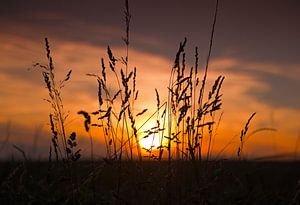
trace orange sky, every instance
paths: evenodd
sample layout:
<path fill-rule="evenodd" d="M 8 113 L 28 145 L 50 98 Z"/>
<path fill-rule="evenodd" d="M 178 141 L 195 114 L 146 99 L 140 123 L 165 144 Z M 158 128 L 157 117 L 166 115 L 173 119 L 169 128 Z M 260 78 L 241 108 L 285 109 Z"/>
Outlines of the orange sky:
<path fill-rule="evenodd" d="M 49 106 L 43 99 L 48 97 L 41 74 L 34 69 L 28 70 L 34 62 L 46 62 L 43 37 L 49 37 L 57 74 L 61 79 L 70 68 L 74 71 L 72 77 L 62 92 L 65 108 L 70 111 L 67 127 L 69 131 L 77 131 L 80 135 L 79 143 L 83 149 L 83 153 L 88 153 L 89 147 L 88 140 L 83 131 L 83 118 L 75 114 L 80 110 L 93 111 L 97 109 L 97 82 L 84 74 L 98 72 L 100 67 L 100 57 L 106 57 L 106 45 L 110 44 L 116 56 L 124 56 L 126 52 L 121 39 L 124 33 L 122 4 L 110 3 L 101 6 L 102 10 L 114 8 L 113 13 L 98 14 L 93 10 L 89 10 L 94 6 L 88 4 L 79 11 L 83 12 L 74 18 L 74 13 L 80 9 L 74 6 L 68 10 L 64 10 L 65 6 L 57 2 L 50 8 L 42 4 L 34 6 L 35 0 L 27 5 L 15 0 L 16 4 L 7 4 L 1 13 L 0 48 L 0 140 L 4 146 L 1 151 L 1 158 L 19 155 L 12 147 L 12 143 L 22 147 L 33 159 L 47 155 L 50 137 L 48 124 Z M 261 132 L 254 135 L 245 144 L 245 155 L 250 158 L 281 154 L 290 154 L 295 152 L 297 138 L 300 134 L 300 101 L 298 89 L 300 85 L 300 62 L 296 53 L 300 48 L 293 43 L 299 36 L 300 30 L 294 27 L 300 18 L 293 6 L 293 0 L 283 5 L 278 4 L 266 11 L 265 4 L 261 4 L 254 15 L 246 18 L 243 14 L 249 12 L 243 4 L 222 3 L 217 28 L 208 79 L 210 83 L 220 74 L 226 76 L 223 88 L 223 116 L 214 147 L 216 154 L 229 144 L 222 156 L 230 157 L 235 156 L 241 130 L 249 117 L 253 112 L 257 113 L 250 126 L 250 132 L 260 128 L 275 128 L 277 132 Z M 207 50 L 209 30 L 202 29 L 210 25 L 213 5 L 203 2 L 198 5 L 196 1 L 188 5 L 177 2 L 173 5 L 162 4 L 164 15 L 160 9 L 156 12 L 161 22 L 154 22 L 158 17 L 150 18 L 146 5 L 132 0 L 132 22 L 130 52 L 130 68 L 136 66 L 138 71 L 137 83 L 141 95 L 136 105 L 137 111 L 146 108 L 154 109 L 156 102 L 154 87 L 159 90 L 162 99 L 166 101 L 168 80 L 179 42 L 184 36 L 188 36 L 187 53 L 189 66 L 194 63 L 193 56 L 194 46 L 200 46 L 200 69 L 203 69 Z M 236 13 L 252 23 L 247 25 L 254 29 L 243 33 L 241 27 L 238 38 L 234 42 L 233 36 L 237 34 L 232 29 L 239 25 L 246 25 L 236 21 L 230 12 L 235 6 L 240 8 Z M 175 24 L 169 16 L 183 5 L 183 14 Z M 96 153 L 99 157 L 105 153 L 103 141 L 96 140 Z M 255 22 L 260 22 L 280 31 L 274 33 Z M 276 23 L 268 24 L 271 15 L 276 19 L 278 14 L 281 20 Z M 8 11 L 20 11 L 22 6 L 27 7 L 14 17 Z M 289 27 L 285 22 L 290 22 L 290 18 L 297 22 Z M 198 11 L 188 10 L 199 5 Z M 11 135 L 6 143 L 8 129 Z M 283 15 L 276 13 L 281 7 Z M 197 16 L 203 9 L 208 11 Z M 231 45 L 226 47 L 226 41 L 230 41 Z M 191 21 L 192 26 L 185 23 Z M 102 138 L 96 134 L 94 138 Z M 277 41 L 284 41 L 283 45 Z M 164 36 L 163 31 L 169 35 Z M 198 22 L 198 27 L 193 23 Z M 265 35 L 269 35 L 267 41 Z"/>

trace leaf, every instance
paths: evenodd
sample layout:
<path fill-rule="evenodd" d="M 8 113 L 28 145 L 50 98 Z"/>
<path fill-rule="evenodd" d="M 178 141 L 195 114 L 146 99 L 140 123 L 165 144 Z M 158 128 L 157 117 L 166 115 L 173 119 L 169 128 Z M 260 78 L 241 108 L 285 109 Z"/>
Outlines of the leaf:
<path fill-rule="evenodd" d="M 103 105 L 102 92 L 102 85 L 101 87 L 102 84 L 100 80 L 98 79 L 97 78 L 98 86 L 98 99 L 100 107 Z"/>
<path fill-rule="evenodd" d="M 65 80 L 64 78 L 64 82 L 69 80 L 72 72 L 72 70 L 70 70 L 67 74 Z"/>
<path fill-rule="evenodd" d="M 137 100 L 139 91 L 137 89 L 134 100 Z"/>
<path fill-rule="evenodd" d="M 101 58 L 102 71 L 102 75 L 105 82 L 106 80 L 106 74 L 105 70 L 106 70 L 104 62 L 104 60 L 105 59 Z"/>
<path fill-rule="evenodd" d="M 159 94 L 156 88 L 155 89 L 157 101 L 157 108 L 161 107 L 160 106 L 160 101 Z"/>
<path fill-rule="evenodd" d="M 183 83 L 185 81 L 190 79 L 192 77 L 189 76 L 187 77 L 186 77 L 182 79 L 178 82 L 174 85 L 179 85 Z"/>
<path fill-rule="evenodd" d="M 144 109 L 144 110 L 137 114 L 136 117 L 144 114 L 148 109 Z"/>
<path fill-rule="evenodd" d="M 75 161 L 79 160 L 81 156 L 80 152 L 81 150 L 80 148 L 79 151 L 78 149 L 72 157 L 72 160 Z"/>
<path fill-rule="evenodd" d="M 122 117 L 123 114 L 126 110 L 129 105 L 128 105 L 124 107 L 123 107 L 119 114 L 118 121 L 120 121 Z"/>
<path fill-rule="evenodd" d="M 199 127 L 210 126 L 214 124 L 214 122 L 208 122 L 204 123 L 196 126 Z"/>
<path fill-rule="evenodd" d="M 85 75 L 92 77 L 98 77 L 96 76 L 98 75 L 89 73 Z"/>
<path fill-rule="evenodd" d="M 113 97 L 111 101 L 114 101 L 121 92 L 121 90 L 119 90 Z"/>
<path fill-rule="evenodd" d="M 73 145 L 72 141 L 69 139 L 67 140 L 68 146 L 69 144 L 71 148 Z"/>
<path fill-rule="evenodd" d="M 115 62 L 116 60 L 113 55 L 111 50 L 109 46 L 107 47 L 107 51 L 110 61 Z"/>
<path fill-rule="evenodd" d="M 105 115 L 99 117 L 98 119 L 100 120 L 110 116 L 110 114 L 112 107 L 109 107 Z"/>
<path fill-rule="evenodd" d="M 128 82 L 131 77 L 132 77 L 133 73 L 132 71 L 131 71 L 128 76 L 126 80 Z"/>
<path fill-rule="evenodd" d="M 73 132 L 71 133 L 69 138 L 73 141 L 76 139 L 76 134 L 77 133 Z"/>
<path fill-rule="evenodd" d="M 95 115 L 99 114 L 99 111 L 97 111 L 93 112 L 90 114 Z"/>
<path fill-rule="evenodd" d="M 97 124 L 91 124 L 91 126 L 96 127 L 103 127 L 103 125 Z"/>
<path fill-rule="evenodd" d="M 89 126 L 91 122 L 91 118 L 89 114 L 87 112 L 83 111 L 79 111 L 78 113 L 79 115 L 83 115 L 85 119 L 84 126 L 85 124 L 85 129 L 88 133 L 89 129 Z"/>

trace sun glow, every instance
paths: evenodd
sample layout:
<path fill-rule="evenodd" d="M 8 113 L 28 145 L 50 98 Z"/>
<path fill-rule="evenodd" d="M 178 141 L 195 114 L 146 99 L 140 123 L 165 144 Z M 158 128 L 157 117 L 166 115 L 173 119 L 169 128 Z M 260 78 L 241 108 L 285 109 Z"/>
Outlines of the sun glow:
<path fill-rule="evenodd" d="M 152 148 L 153 150 L 161 146 L 162 143 L 163 145 L 165 141 L 166 140 L 162 139 L 162 130 L 160 130 L 161 126 L 160 125 L 160 129 L 157 125 L 157 122 L 154 120 L 149 120 L 149 122 L 144 126 L 143 130 L 144 131 L 139 134 L 139 143 L 141 147 L 142 148 L 148 150 Z"/>
<path fill-rule="evenodd" d="M 140 142 L 141 147 L 146 149 L 148 150 L 152 148 L 153 149 L 154 149 L 160 146 L 161 142 L 161 136 L 160 136 L 157 134 L 150 134 L 147 138 L 141 137 L 139 142 Z"/>

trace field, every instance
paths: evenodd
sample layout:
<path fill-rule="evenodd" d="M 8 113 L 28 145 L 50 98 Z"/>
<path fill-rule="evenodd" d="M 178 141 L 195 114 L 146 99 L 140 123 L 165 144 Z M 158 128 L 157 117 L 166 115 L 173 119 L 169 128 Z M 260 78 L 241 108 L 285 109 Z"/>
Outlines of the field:
<path fill-rule="evenodd" d="M 91 162 L 80 162 L 72 167 L 72 181 L 60 163 L 34 162 L 2 162 L 0 175 L 1 179 L 1 191 L 0 196 L 2 204 L 295 204 L 299 203 L 299 187 L 298 180 L 300 176 L 299 171 L 300 166 L 298 162 L 224 161 L 203 163 L 186 161 L 158 162 L 133 162 L 128 161 L 116 162 L 100 161 L 95 163 L 95 173 L 91 173 Z"/>

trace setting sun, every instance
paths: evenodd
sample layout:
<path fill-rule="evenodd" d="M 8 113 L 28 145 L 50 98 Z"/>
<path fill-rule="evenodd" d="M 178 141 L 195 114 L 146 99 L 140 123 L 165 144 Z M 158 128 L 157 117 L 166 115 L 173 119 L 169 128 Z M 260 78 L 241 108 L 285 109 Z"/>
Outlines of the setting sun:
<path fill-rule="evenodd" d="M 160 146 L 160 140 L 161 140 L 160 136 L 157 135 L 159 134 L 153 134 L 149 135 L 149 136 L 145 138 L 141 137 L 139 142 L 140 142 L 141 147 L 147 149 L 152 149 L 150 148 L 154 149 Z"/>
<path fill-rule="evenodd" d="M 145 125 L 142 130 L 144 130 L 140 133 L 139 134 L 139 143 L 141 147 L 142 148 L 149 151 L 152 147 L 152 150 L 154 150 L 160 147 L 162 143 L 162 147 L 165 144 L 166 140 L 167 139 L 162 139 L 162 132 L 163 130 L 159 127 L 158 126 L 156 121 L 151 119 Z M 161 122 L 160 123 L 161 125 Z"/>

